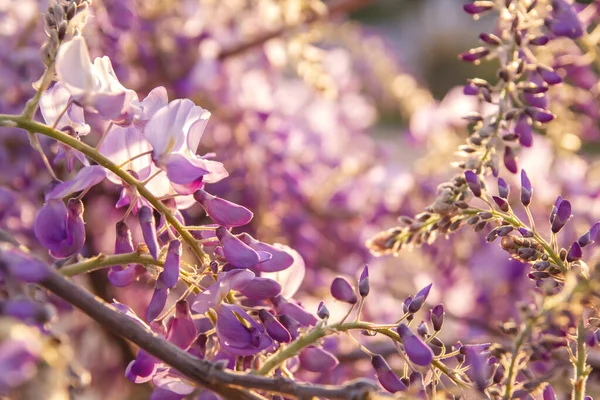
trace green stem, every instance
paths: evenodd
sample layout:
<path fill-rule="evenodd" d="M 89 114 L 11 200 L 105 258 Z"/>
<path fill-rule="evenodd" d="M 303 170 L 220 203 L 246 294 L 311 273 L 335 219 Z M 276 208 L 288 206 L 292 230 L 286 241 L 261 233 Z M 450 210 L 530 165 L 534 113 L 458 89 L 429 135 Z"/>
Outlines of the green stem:
<path fill-rule="evenodd" d="M 175 218 L 170 209 L 159 200 L 140 182 L 109 159 L 90 146 L 64 133 L 34 121 L 24 116 L 20 116 L 4 115 L 0 114 L 0 125 L 4 122 L 10 122 L 15 123 L 17 127 L 24 129 L 32 133 L 38 133 L 52 138 L 82 153 L 103 167 L 114 173 L 121 178 L 123 182 L 136 189 L 138 193 L 148 201 L 157 211 L 161 213 L 179 234 L 192 250 L 201 262 L 206 265 L 206 256 L 200 246 L 190 232 Z"/>
<path fill-rule="evenodd" d="M 512 398 L 513 393 L 516 379 L 518 372 L 516 366 L 518 357 L 525 340 L 530 333 L 534 325 L 535 319 L 530 319 L 526 324 L 525 328 L 521 331 L 517 337 L 511 356 L 511 360 L 509 366 L 504 396 L 503 395 L 503 399 L 508 400 Z"/>
<path fill-rule="evenodd" d="M 152 257 L 148 255 L 144 255 L 136 253 L 125 253 L 127 254 L 109 255 L 101 254 L 83 261 L 69 265 L 62 268 L 58 271 L 64 276 L 71 277 L 79 274 L 86 273 L 99 269 L 111 266 L 129 264 L 133 263 L 147 265 L 154 265 L 161 266 L 165 263 L 156 260 Z"/>
<path fill-rule="evenodd" d="M 576 364 L 575 367 L 575 378 L 573 384 L 572 400 L 584 400 L 586 389 L 586 383 L 588 374 L 587 367 L 587 355 L 585 339 L 585 330 L 584 323 L 582 318 L 579 324 L 577 334 Z"/>
<path fill-rule="evenodd" d="M 276 353 L 267 358 L 256 372 L 259 375 L 267 375 L 288 359 L 296 355 L 303 349 L 314 344 L 320 339 L 326 336 L 332 332 L 344 332 L 352 330 L 368 330 L 377 332 L 386 336 L 396 342 L 401 342 L 400 336 L 394 330 L 376 325 L 368 322 L 358 321 L 352 322 L 341 322 L 326 326 L 321 322 L 311 331 L 305 335 L 300 337 Z M 454 373 L 445 365 L 440 360 L 434 359 L 431 364 L 446 375 L 456 384 L 462 387 L 468 387 L 465 383 L 456 377 Z"/>

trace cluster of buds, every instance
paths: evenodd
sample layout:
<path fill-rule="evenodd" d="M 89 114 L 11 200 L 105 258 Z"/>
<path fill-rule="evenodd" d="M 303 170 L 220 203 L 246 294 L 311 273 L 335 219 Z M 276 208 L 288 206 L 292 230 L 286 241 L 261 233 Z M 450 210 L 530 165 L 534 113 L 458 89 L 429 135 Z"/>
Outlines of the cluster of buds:
<path fill-rule="evenodd" d="M 86 23 L 88 6 L 91 4 L 91 0 L 58 0 L 50 3 L 45 18 L 46 32 L 49 38 L 47 42 L 41 47 L 41 54 L 44 64 L 49 65 L 55 57 L 59 46 L 68 35 L 72 35 L 77 30 L 81 30 Z"/>

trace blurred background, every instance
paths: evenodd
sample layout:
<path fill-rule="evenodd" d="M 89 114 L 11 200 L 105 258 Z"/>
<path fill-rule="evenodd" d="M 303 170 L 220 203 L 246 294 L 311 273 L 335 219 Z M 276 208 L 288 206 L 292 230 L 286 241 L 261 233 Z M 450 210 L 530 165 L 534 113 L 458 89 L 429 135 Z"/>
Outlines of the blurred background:
<path fill-rule="evenodd" d="M 289 245 L 301 254 L 308 270 L 297 298 L 312 312 L 323 299 L 335 316 L 345 312 L 345 306 L 329 300 L 329 283 L 339 273 L 354 280 L 366 264 L 370 265 L 372 291 L 378 295 L 366 303 L 365 317 L 377 322 L 395 320 L 404 298 L 433 281 L 428 307 L 443 301 L 451 321 L 444 340 L 501 340 L 495 321 L 516 318 L 519 300 L 528 301 L 532 284 L 522 263 L 512 260 L 496 245 L 484 245 L 485 235 L 463 230 L 450 238 L 392 257 L 373 258 L 363 243 L 379 231 L 396 226 L 398 216 L 418 214 L 435 199 L 436 187 L 458 171 L 449 168 L 456 149 L 468 136 L 468 128 L 461 116 L 480 107 L 476 100 L 461 94 L 467 78 L 478 77 L 495 82 L 497 65 L 494 61 L 477 66 L 459 61 L 457 55 L 477 45 L 479 32 L 494 32 L 494 15 L 476 20 L 462 11 L 462 1 L 446 0 L 248 0 L 94 0 L 85 33 L 93 57 L 108 55 L 122 84 L 144 96 L 155 86 L 166 86 L 170 99 L 188 97 L 213 114 L 201 144 L 203 153 L 214 152 L 231 176 L 206 190 L 252 209 L 256 217 L 244 230 L 261 240 Z M 574 227 L 584 228 L 599 216 L 597 166 L 593 156 L 580 154 L 581 145 L 596 143 L 596 120 L 571 125 L 568 131 L 559 125 L 536 137 L 535 154 L 524 150 L 520 155 L 521 166 L 527 167 L 536 189 L 536 208 L 548 213 L 557 193 L 569 194 L 582 210 Z M 48 4 L 31 0 L 0 0 L 0 113 L 20 112 L 42 70 L 38 49 L 45 39 L 41 14 Z M 76 399 L 148 399 L 149 389 L 122 379 L 122 370 L 135 354 L 135 348 L 102 330 L 80 313 L 69 313 L 61 321 L 60 327 L 75 347 L 75 358 L 95 379 L 77 395 Z M 0 135 L 0 190 L 0 226 L 18 234 L 20 240 L 36 248 L 30 225 L 49 179 L 23 134 L 4 129 Z M 124 211 L 113 207 L 120 191 L 108 183 L 95 187 L 86 197 L 87 255 L 114 250 L 114 226 Z M 105 300 L 116 299 L 144 311 L 152 292 L 152 282 L 144 278 L 130 287 L 118 289 L 110 285 L 103 270 L 77 279 Z M 369 361 L 360 361 L 361 353 L 341 343 L 336 351 L 343 365 L 319 380 L 332 383 L 371 373 Z M 183 213 L 191 223 L 206 221 L 201 207 L 193 206 Z M 89 117 L 93 130 L 86 142 L 96 143 L 102 128 Z M 372 346 L 382 353 L 395 351 L 374 340 Z M 575 145 L 562 139 L 567 132 L 577 138 Z M 56 152 L 56 144 L 47 143 L 48 152 Z M 59 175 L 65 179 L 70 175 L 62 168 Z"/>

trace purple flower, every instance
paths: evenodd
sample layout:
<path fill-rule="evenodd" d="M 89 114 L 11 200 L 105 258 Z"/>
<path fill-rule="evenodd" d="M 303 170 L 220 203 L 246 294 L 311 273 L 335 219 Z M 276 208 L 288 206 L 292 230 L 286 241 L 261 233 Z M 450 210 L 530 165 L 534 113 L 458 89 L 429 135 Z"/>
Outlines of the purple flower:
<path fill-rule="evenodd" d="M 521 197 L 520 195 L 521 203 L 526 207 L 530 206 L 533 190 L 531 183 L 527 175 L 525 170 L 522 170 L 521 173 Z"/>
<path fill-rule="evenodd" d="M 499 197 L 503 198 L 504 199 L 508 199 L 508 197 L 510 193 L 510 188 L 507 182 L 502 178 L 498 178 L 498 189 Z"/>
<path fill-rule="evenodd" d="M 233 227 L 242 226 L 248 224 L 253 217 L 253 213 L 243 206 L 233 203 L 210 194 L 199 188 L 194 194 L 194 198 L 202 207 L 210 218 L 217 224 L 226 227 Z"/>
<path fill-rule="evenodd" d="M 581 247 L 584 247 L 592 243 L 597 241 L 597 237 L 600 232 L 600 222 L 596 222 L 587 232 L 578 239 L 578 242 Z"/>
<path fill-rule="evenodd" d="M 206 312 L 210 308 L 215 308 L 219 306 L 223 300 L 231 290 L 240 291 L 251 282 L 255 278 L 255 274 L 248 270 L 242 269 L 244 270 L 234 270 L 219 274 L 217 282 L 205 289 L 202 293 L 198 294 L 192 303 L 191 308 L 196 312 L 202 314 Z"/>
<path fill-rule="evenodd" d="M 58 184 L 49 192 L 45 196 L 46 201 L 53 199 L 61 199 L 71 195 L 73 193 L 88 189 L 101 182 L 106 178 L 107 174 L 105 169 L 98 165 L 96 165 L 83 167 L 72 180 Z"/>
<path fill-rule="evenodd" d="M 384 358 L 380 355 L 373 355 L 371 361 L 372 361 L 372 365 L 375 370 L 378 379 L 381 385 L 389 392 L 394 393 L 399 391 L 403 391 L 408 390 L 406 386 L 394 372 Z"/>
<path fill-rule="evenodd" d="M 558 73 L 553 69 L 548 67 L 538 66 L 536 70 L 540 75 L 545 82 L 549 85 L 553 85 L 558 84 L 562 82 L 562 79 Z"/>
<path fill-rule="evenodd" d="M 544 388 L 543 393 L 543 400 L 556 400 L 557 398 L 553 389 L 551 385 L 549 384 Z"/>
<path fill-rule="evenodd" d="M 182 253 L 181 244 L 179 240 L 175 239 L 170 242 L 168 248 L 163 271 L 159 277 L 167 288 L 174 288 L 179 281 L 180 267 L 180 258 Z"/>
<path fill-rule="evenodd" d="M 483 1 L 479 0 L 481 1 L 475 1 L 472 3 L 467 4 L 463 5 L 463 7 L 464 11 L 468 13 L 473 15 L 482 13 L 486 11 L 491 10 L 494 6 L 494 2 L 492 1 Z"/>
<path fill-rule="evenodd" d="M 558 233 L 567 223 L 571 216 L 571 206 L 570 202 L 566 200 L 562 200 L 560 195 L 555 205 L 556 211 L 551 214 L 551 229 L 553 233 Z"/>
<path fill-rule="evenodd" d="M 445 312 L 444 309 L 444 305 L 440 304 L 435 306 L 430 310 L 430 318 L 434 331 L 440 331 L 442 327 L 444 319 Z"/>
<path fill-rule="evenodd" d="M 85 228 L 83 220 L 83 204 L 80 200 L 74 199 L 69 199 L 67 207 L 60 199 L 51 199 L 41 208 L 36 216 L 34 223 L 34 232 L 37 238 L 43 246 L 49 249 L 50 255 L 56 258 L 65 258 L 77 253 L 83 246 L 85 242 Z"/>
<path fill-rule="evenodd" d="M 160 314 L 164 308 L 169 294 L 169 288 L 165 287 L 161 280 L 157 280 L 156 286 L 146 312 L 146 320 L 149 322 L 154 321 Z"/>
<path fill-rule="evenodd" d="M 581 23 L 573 6 L 562 0 L 552 0 L 552 17 L 545 20 L 546 26 L 557 36 L 561 36 L 576 39 L 583 35 L 583 28 Z"/>
<path fill-rule="evenodd" d="M 508 212 L 510 210 L 510 206 L 507 200 L 498 196 L 492 196 L 493 201 L 494 201 L 500 210 L 504 212 Z"/>
<path fill-rule="evenodd" d="M 7 300 L 1 304 L 1 314 L 16 318 L 24 322 L 33 324 L 38 323 L 45 323 L 51 320 L 54 315 L 52 308 L 41 303 L 25 298 L 16 298 Z"/>
<path fill-rule="evenodd" d="M 536 107 L 527 107 L 525 110 L 526 114 L 530 116 L 532 119 L 541 123 L 547 123 L 551 121 L 555 118 L 554 114 L 553 114 L 547 110 Z"/>
<path fill-rule="evenodd" d="M 278 342 L 283 343 L 289 343 L 292 339 L 291 335 L 287 329 L 268 311 L 264 309 L 258 311 L 258 315 L 266 329 L 269 336 Z"/>
<path fill-rule="evenodd" d="M 144 240 L 147 246 L 150 253 L 155 260 L 158 260 L 159 250 L 159 246 L 157 238 L 155 221 L 153 211 L 150 207 L 144 206 L 139 209 L 138 216 Z"/>
<path fill-rule="evenodd" d="M 479 62 L 479 60 L 483 58 L 489 54 L 490 50 L 485 47 L 478 47 L 480 48 L 475 48 L 470 50 L 467 52 L 463 53 L 459 56 L 463 61 L 472 62 Z"/>
<path fill-rule="evenodd" d="M 307 370 L 313 372 L 323 372 L 330 371 L 340 363 L 334 355 L 327 351 L 318 347 L 310 346 L 301 351 L 299 355 L 299 360 L 302 367 Z"/>
<path fill-rule="evenodd" d="M 221 304 L 217 311 L 216 332 L 221 344 L 225 350 L 233 354 L 241 356 L 247 356 L 256 354 L 269 347 L 273 344 L 272 340 L 265 332 L 264 328 L 247 314 L 242 308 L 236 305 L 226 304 Z M 246 321 L 244 325 L 240 319 Z"/>
<path fill-rule="evenodd" d="M 6 272 L 4 269 L 0 270 L 3 274 L 5 272 L 15 279 L 29 283 L 37 283 L 43 280 L 49 275 L 50 271 L 49 267 L 44 262 L 33 256 L 8 243 L 0 242 L 0 267 L 6 267 Z"/>
<path fill-rule="evenodd" d="M 416 313 L 421 308 L 428 296 L 429 295 L 432 284 L 429 284 L 418 292 L 415 296 L 410 302 L 408 306 L 408 311 L 411 313 Z"/>
<path fill-rule="evenodd" d="M 426 344 L 404 324 L 398 325 L 398 332 L 404 346 L 404 349 L 410 361 L 419 366 L 426 366 L 430 364 L 433 359 L 433 353 L 430 347 Z"/>
<path fill-rule="evenodd" d="M 237 268 L 251 268 L 258 264 L 260 260 L 260 255 L 249 246 L 233 235 L 224 227 L 220 227 L 216 229 L 216 234 L 222 245 L 225 258 L 230 264 Z"/>
<path fill-rule="evenodd" d="M 355 304 L 358 300 L 355 290 L 352 286 L 347 280 L 342 277 L 336 277 L 333 281 L 331 285 L 331 293 L 334 298 L 341 301 L 346 302 L 350 304 Z"/>
<path fill-rule="evenodd" d="M 464 174 L 467 184 L 473 195 L 477 197 L 481 197 L 482 191 L 481 183 L 478 176 L 474 171 L 468 170 L 464 172 Z"/>
<path fill-rule="evenodd" d="M 142 383 L 149 382 L 156 373 L 161 361 L 157 359 L 143 350 L 140 349 L 135 360 L 131 361 L 126 368 L 125 375 L 129 380 L 135 383 Z"/>
<path fill-rule="evenodd" d="M 365 266 L 360 276 L 359 281 L 358 287 L 359 293 L 362 297 L 366 297 L 369 294 L 370 290 L 369 282 L 368 265 L 365 265 Z"/>
<path fill-rule="evenodd" d="M 271 300 L 276 308 L 278 314 L 283 314 L 289 316 L 295 320 L 303 326 L 314 326 L 317 322 L 317 318 L 313 314 L 308 312 L 303 308 L 297 304 L 293 302 L 287 300 L 281 296 L 277 296 Z"/>
<path fill-rule="evenodd" d="M 569 262 L 572 262 L 580 260 L 583 256 L 582 248 L 581 247 L 578 242 L 574 242 L 568 252 L 566 260 Z"/>
<path fill-rule="evenodd" d="M 263 300 L 278 296 L 281 292 L 282 288 L 280 284 L 272 279 L 261 277 L 255 277 L 244 287 L 239 290 L 241 294 L 252 300 Z"/>
<path fill-rule="evenodd" d="M 516 157 L 514 153 L 514 150 L 510 147 L 506 146 L 504 152 L 503 160 L 505 166 L 510 172 L 515 173 L 518 171 L 518 167 Z"/>
<path fill-rule="evenodd" d="M 175 315 L 167 324 L 168 329 L 167 332 L 167 340 L 184 350 L 189 348 L 195 340 L 198 335 L 196 324 L 192 318 L 188 301 L 182 300 L 176 303 Z"/>
<path fill-rule="evenodd" d="M 321 319 L 323 320 L 328 318 L 330 317 L 330 313 L 323 301 L 321 301 L 318 306 L 317 311 L 317 316 Z"/>
<path fill-rule="evenodd" d="M 247 233 L 242 233 L 239 237 L 242 241 L 254 250 L 258 252 L 260 251 L 270 253 L 271 257 L 269 260 L 262 262 L 255 267 L 262 272 L 275 272 L 282 271 L 290 267 L 294 262 L 294 258 L 290 252 L 283 250 L 286 248 L 281 249 L 269 244 L 261 242 L 255 239 Z"/>
<path fill-rule="evenodd" d="M 516 134 L 519 138 L 519 142 L 522 146 L 527 147 L 531 147 L 533 140 L 533 132 L 531 124 L 529 118 L 526 114 L 521 114 L 518 119 L 514 129 Z"/>
<path fill-rule="evenodd" d="M 8 395 L 11 390 L 34 378 L 37 372 L 37 365 L 41 361 L 43 348 L 40 338 L 35 335 L 34 332 L 24 329 L 16 329 L 20 326 L 16 326 L 8 332 L 8 337 L 0 343 L 0 394 L 4 395 Z"/>

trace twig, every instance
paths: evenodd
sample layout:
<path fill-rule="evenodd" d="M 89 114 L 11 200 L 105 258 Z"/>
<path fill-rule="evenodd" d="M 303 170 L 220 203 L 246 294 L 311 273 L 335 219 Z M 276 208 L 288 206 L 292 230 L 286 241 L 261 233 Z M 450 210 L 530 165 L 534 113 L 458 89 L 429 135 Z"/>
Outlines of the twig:
<path fill-rule="evenodd" d="M 343 386 L 319 385 L 298 382 L 280 377 L 273 378 L 224 370 L 212 363 L 195 357 L 148 330 L 137 322 L 114 309 L 56 271 L 52 271 L 49 276 L 39 284 L 80 309 L 96 321 L 117 334 L 127 339 L 180 372 L 191 380 L 210 390 L 227 398 L 245 400 L 255 400 L 265 398 L 249 390 L 260 390 L 300 398 L 321 397 L 331 399 L 368 399 L 372 393 L 377 392 L 373 383 L 367 382 L 351 382 Z M 387 395 L 378 392 L 377 397 L 383 397 Z"/>

